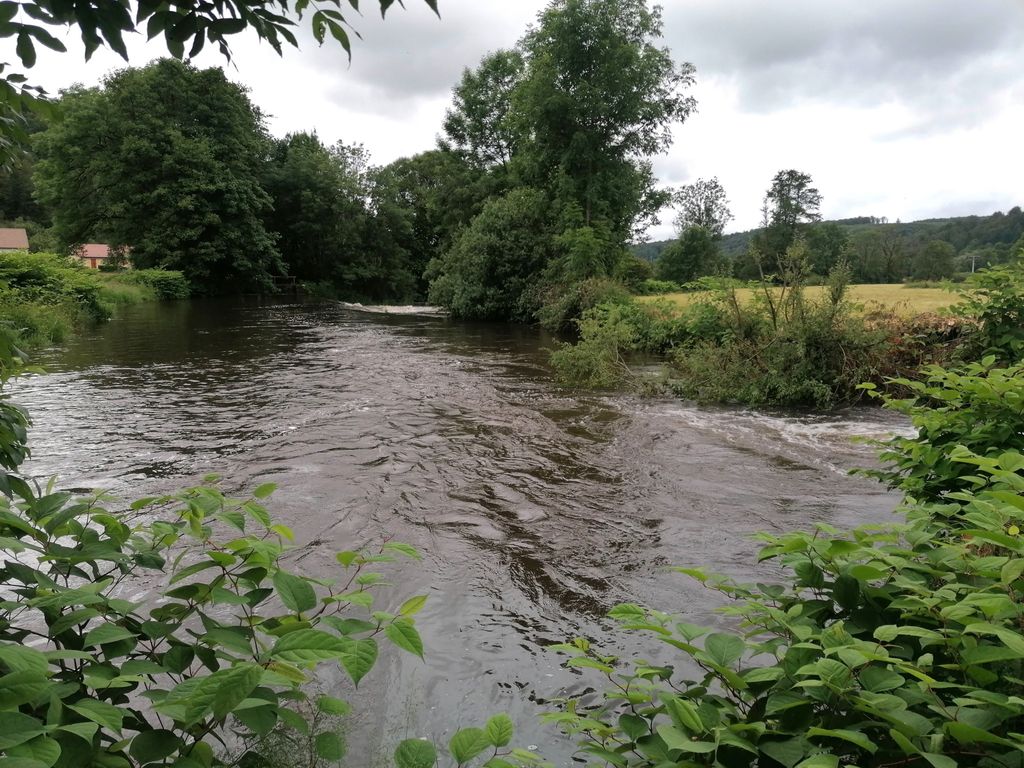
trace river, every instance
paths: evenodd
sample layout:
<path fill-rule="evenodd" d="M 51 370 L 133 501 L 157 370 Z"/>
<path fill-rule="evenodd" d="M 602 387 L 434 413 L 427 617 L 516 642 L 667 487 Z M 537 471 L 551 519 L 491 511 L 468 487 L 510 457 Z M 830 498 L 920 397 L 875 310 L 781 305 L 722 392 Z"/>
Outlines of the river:
<path fill-rule="evenodd" d="M 598 680 L 564 670 L 545 645 L 582 634 L 618 651 L 632 647 L 602 619 L 609 606 L 628 600 L 675 612 L 696 623 L 718 622 L 713 595 L 666 569 L 670 565 L 701 565 L 742 578 L 771 577 L 771 567 L 755 565 L 754 531 L 782 531 L 823 521 L 842 526 L 889 518 L 895 498 L 871 480 L 847 476 L 847 469 L 872 463 L 872 449 L 852 442 L 852 435 L 882 435 L 903 425 L 892 414 L 863 408 L 829 416 L 699 408 L 672 401 L 573 392 L 557 386 L 545 361 L 552 342 L 535 329 L 353 311 L 330 303 L 241 299 L 136 305 L 119 318 L 41 357 L 49 373 L 20 380 L 11 390 L 33 416 L 31 474 L 60 476 L 65 487 L 106 487 L 127 498 L 183 486 L 215 471 L 233 492 L 269 480 L 281 486 L 270 504 L 274 515 L 298 533 L 292 567 L 319 576 L 335 571 L 334 552 L 392 537 L 422 549 L 425 560 L 396 570 L 393 595 L 429 594 L 429 601 L 417 621 L 426 646 L 426 661 L 389 651 L 355 694 L 339 674 L 322 679 L 323 690 L 353 700 L 358 710 L 348 725 L 352 765 L 370 765 L 402 738 L 425 735 L 445 742 L 455 727 L 481 723 L 486 714 L 506 710 L 518 724 L 517 744 L 532 745 L 560 764 L 570 764 L 571 745 L 535 718 L 547 698 L 586 690 Z"/>

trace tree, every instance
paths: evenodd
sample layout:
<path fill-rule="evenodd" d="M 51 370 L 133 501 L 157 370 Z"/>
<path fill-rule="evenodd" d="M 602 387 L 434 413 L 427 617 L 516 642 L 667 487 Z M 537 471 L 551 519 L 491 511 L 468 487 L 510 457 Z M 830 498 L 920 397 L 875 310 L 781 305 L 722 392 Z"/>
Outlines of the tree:
<path fill-rule="evenodd" d="M 485 200 L 500 188 L 494 176 L 473 165 L 463 155 L 443 150 L 432 150 L 407 158 L 402 158 L 376 171 L 372 179 L 371 205 L 381 238 L 404 250 L 408 270 L 415 275 L 416 293 L 421 296 L 426 294 L 427 287 L 424 276 L 427 265 L 449 249 L 464 229 L 481 210 Z"/>
<path fill-rule="evenodd" d="M 770 268 L 775 269 L 785 253 L 805 226 L 821 219 L 819 209 L 822 197 L 818 190 L 811 186 L 812 180 L 810 175 L 791 169 L 777 172 L 765 196 L 762 209 L 764 230 L 758 239 L 758 247 Z"/>
<path fill-rule="evenodd" d="M 674 64 L 668 49 L 656 47 L 662 28 L 660 9 L 649 10 L 644 0 L 553 0 L 521 44 L 527 56 L 527 73 L 515 96 L 516 117 L 529 137 L 519 162 L 519 173 L 538 189 L 551 189 L 559 206 L 573 202 L 584 212 L 584 225 L 603 218 L 623 244 L 635 230 L 644 228 L 668 196 L 656 190 L 648 158 L 666 149 L 671 141 L 671 124 L 685 119 L 694 110 L 695 100 L 683 92 L 693 83 L 693 66 Z"/>
<path fill-rule="evenodd" d="M 706 227 L 695 225 L 684 230 L 679 238 L 659 254 L 656 270 L 659 279 L 672 281 L 681 284 L 689 282 L 700 276 L 712 273 L 719 258 L 719 251 L 713 235 Z"/>
<path fill-rule="evenodd" d="M 808 228 L 806 235 L 807 246 L 810 252 L 811 267 L 815 274 L 826 277 L 834 267 L 845 258 L 850 246 L 850 238 L 846 229 L 833 222 L 825 222 Z"/>
<path fill-rule="evenodd" d="M 427 275 L 431 278 L 430 302 L 448 307 L 456 317 L 486 319 L 508 319 L 525 322 L 532 320 L 537 304 L 535 293 L 538 277 L 553 255 L 547 198 L 540 190 L 518 188 L 503 196 L 489 200 L 478 215 L 445 254 L 430 264 Z"/>
<path fill-rule="evenodd" d="M 277 236 L 277 243 L 290 274 L 302 280 L 332 282 L 344 288 L 348 287 L 342 277 L 346 264 L 359 260 L 362 253 L 365 222 L 369 215 L 366 203 L 368 191 L 366 155 L 362 148 L 340 145 L 330 148 L 324 146 L 315 134 L 297 133 L 274 142 L 270 157 L 263 170 L 263 185 L 274 203 L 266 215 L 267 228 Z"/>
<path fill-rule="evenodd" d="M 228 81 L 220 69 L 201 70 L 174 60 L 162 60 L 142 69 L 124 69 L 107 77 L 102 88 L 72 91 L 61 101 L 65 117 L 39 136 L 36 180 L 39 197 L 52 211 L 56 233 L 65 246 L 96 240 L 130 247 L 135 265 L 182 270 L 199 292 L 267 288 L 272 274 L 282 271 L 279 255 L 262 221 L 271 202 L 259 180 L 268 145 L 261 115 L 240 87 Z"/>
<path fill-rule="evenodd" d="M 465 69 L 460 82 L 453 90 L 453 104 L 446 114 L 443 126 L 445 136 L 441 143 L 443 149 L 456 151 L 479 168 L 507 167 L 518 145 L 517 130 L 511 118 L 512 98 L 515 89 L 521 81 L 524 70 L 524 60 L 521 52 L 516 50 L 500 50 L 485 56 L 475 70 Z"/>
<path fill-rule="evenodd" d="M 956 250 L 950 243 L 940 240 L 932 240 L 914 254 L 911 260 L 911 277 L 920 280 L 936 280 L 951 277 L 955 271 Z"/>
<path fill-rule="evenodd" d="M 716 176 L 709 180 L 699 179 L 694 183 L 683 186 L 674 196 L 674 202 L 679 208 L 675 223 L 678 231 L 682 232 L 693 226 L 703 227 L 714 238 L 721 238 L 726 224 L 733 218 L 731 213 L 725 191 Z"/>

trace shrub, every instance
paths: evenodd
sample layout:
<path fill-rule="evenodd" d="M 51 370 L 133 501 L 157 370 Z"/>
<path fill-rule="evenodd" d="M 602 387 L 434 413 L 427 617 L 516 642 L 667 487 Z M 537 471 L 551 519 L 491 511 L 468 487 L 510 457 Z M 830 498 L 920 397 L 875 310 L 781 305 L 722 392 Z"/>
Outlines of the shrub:
<path fill-rule="evenodd" d="M 1024 364 L 1003 368 L 995 367 L 995 357 L 990 357 L 979 363 L 972 363 L 957 372 L 934 366 L 925 368 L 919 380 L 899 379 L 891 381 L 911 393 L 907 398 L 885 397 L 885 406 L 908 417 L 917 433 L 912 436 L 899 436 L 877 443 L 882 449 L 881 457 L 889 466 L 885 469 L 866 472 L 919 501 L 941 502 L 948 494 L 964 489 L 978 489 L 986 478 L 977 476 L 974 466 L 958 457 L 963 448 L 982 458 L 996 457 L 1006 451 L 1024 451 L 1024 412 L 1020 398 L 1024 379 Z M 878 392 L 873 385 L 866 385 L 866 389 Z"/>
<path fill-rule="evenodd" d="M 71 329 L 107 319 L 110 315 L 110 305 L 96 276 L 68 258 L 52 254 L 15 252 L 0 254 L 0 320 L 18 332 L 23 343 L 34 346 L 62 341 Z"/>
<path fill-rule="evenodd" d="M 670 281 L 655 279 L 645 279 L 634 291 L 641 295 L 653 295 L 680 292 L 683 288 L 677 283 Z"/>
<path fill-rule="evenodd" d="M 864 526 L 844 534 L 824 524 L 813 531 L 764 536 L 759 559 L 779 562 L 786 580 L 783 584 L 740 585 L 693 568 L 676 569 L 729 599 L 724 612 L 738 627 L 730 632 L 695 626 L 665 613 L 628 603 L 615 607 L 609 615 L 625 631 L 643 634 L 667 652 L 624 664 L 581 638 L 556 647 L 571 656 L 567 665 L 603 674 L 608 686 L 598 699 L 569 700 L 546 718 L 580 737 L 580 750 L 598 764 L 627 767 L 682 765 L 835 768 L 840 765 L 929 766 L 935 768 L 1019 766 L 1024 762 L 1024 700 L 1019 696 L 1024 659 L 1024 502 L 1024 457 L 1008 438 L 989 431 L 977 439 L 977 452 L 962 446 L 950 451 L 952 462 L 943 469 L 947 491 L 938 504 L 908 499 L 903 523 Z M 1004 396 L 1019 403 L 1024 399 L 1024 379 L 1012 372 L 988 369 L 986 378 L 1008 384 Z M 989 392 L 974 387 L 964 394 L 965 408 L 988 408 Z M 914 423 L 930 424 L 923 404 Z M 955 429 L 972 436 L 967 420 Z M 965 476 L 956 463 L 973 470 Z"/>
<path fill-rule="evenodd" d="M 579 320 L 584 317 L 587 311 L 601 305 L 624 304 L 631 300 L 630 293 L 624 285 L 616 280 L 597 277 L 577 282 L 561 283 L 549 287 L 537 312 L 537 319 L 542 327 L 552 333 L 567 333 L 577 329 Z"/>
<path fill-rule="evenodd" d="M 992 355 L 1002 362 L 1016 362 L 1024 358 L 1024 261 L 1012 264 L 984 269 L 971 276 L 959 291 L 963 297 L 961 302 L 954 306 L 954 312 L 972 322 L 974 330 L 970 335 L 964 353 L 966 359 L 976 359 L 984 355 Z"/>
<path fill-rule="evenodd" d="M 651 262 L 627 253 L 619 259 L 613 272 L 613 277 L 634 292 L 639 291 L 643 285 L 654 277 L 654 268 Z"/>
<path fill-rule="evenodd" d="M 183 273 L 178 271 L 155 269 L 141 269 L 137 270 L 130 270 L 118 273 L 118 281 L 145 286 L 151 288 L 158 299 L 184 299 L 189 297 L 191 292 L 189 284 Z"/>

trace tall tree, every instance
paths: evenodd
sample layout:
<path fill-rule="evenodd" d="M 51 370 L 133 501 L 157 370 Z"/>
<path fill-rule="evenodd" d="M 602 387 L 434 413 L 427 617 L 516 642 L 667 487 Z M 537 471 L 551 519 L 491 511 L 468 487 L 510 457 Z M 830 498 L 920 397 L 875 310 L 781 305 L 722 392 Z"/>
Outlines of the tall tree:
<path fill-rule="evenodd" d="M 765 196 L 762 209 L 764 230 L 757 244 L 769 269 L 776 269 L 786 251 L 793 243 L 806 225 L 821 220 L 820 207 L 822 196 L 812 184 L 811 175 L 791 169 L 780 171 L 776 174 Z"/>
<path fill-rule="evenodd" d="M 719 251 L 712 233 L 703 226 L 693 225 L 684 230 L 679 239 L 669 244 L 658 256 L 656 271 L 659 279 L 672 281 L 681 284 L 689 282 L 700 276 L 713 273 L 719 261 Z"/>
<path fill-rule="evenodd" d="M 429 262 L 440 257 L 456 241 L 463 230 L 481 210 L 485 200 L 499 189 L 497 178 L 472 164 L 463 155 L 441 150 L 433 150 L 398 160 L 374 172 L 370 206 L 378 224 L 378 237 L 403 250 L 409 271 L 415 275 L 416 295 L 422 297 L 426 293 L 425 271 Z"/>
<path fill-rule="evenodd" d="M 517 116 L 530 139 L 523 153 L 521 171 L 536 188 L 554 190 L 559 203 L 577 203 L 588 226 L 593 219 L 603 219 L 623 242 L 638 229 L 643 229 L 666 200 L 667 194 L 656 190 L 648 158 L 671 145 L 671 124 L 684 120 L 695 108 L 695 100 L 684 92 L 693 82 L 693 66 L 674 63 L 668 50 L 657 45 L 663 27 L 659 8 L 649 9 L 645 0 L 553 0 L 521 43 L 528 59 L 527 74 L 515 97 Z"/>
<path fill-rule="evenodd" d="M 519 50 L 500 50 L 486 55 L 475 70 L 465 69 L 460 82 L 453 90 L 453 105 L 447 112 L 443 124 L 444 136 L 441 142 L 442 148 L 460 153 L 470 162 L 481 168 L 507 167 L 518 146 L 518 131 L 511 114 L 513 93 L 521 81 L 524 73 L 524 58 Z"/>
<path fill-rule="evenodd" d="M 361 148 L 341 145 L 331 148 L 325 147 L 315 134 L 297 133 L 274 142 L 270 157 L 263 170 L 263 185 L 274 203 L 266 216 L 267 226 L 277 237 L 277 243 L 290 274 L 303 280 L 340 282 L 346 262 L 359 261 L 367 211 L 366 155 Z"/>
<path fill-rule="evenodd" d="M 281 271 L 280 257 L 262 219 L 271 202 L 259 179 L 268 144 L 261 115 L 240 87 L 228 81 L 220 69 L 201 70 L 174 60 L 162 60 L 142 69 L 124 69 L 106 77 L 102 88 L 68 92 L 63 101 L 64 117 L 39 136 L 36 180 L 39 198 L 51 209 L 57 235 L 67 246 L 93 240 L 129 246 L 134 264 L 182 270 L 199 291 L 258 289 L 269 285 L 271 275 Z"/>
<path fill-rule="evenodd" d="M 537 277 L 551 260 L 553 244 L 549 206 L 545 195 L 537 190 L 520 187 L 501 197 L 492 198 L 442 257 L 431 263 L 428 273 L 431 278 L 430 301 L 447 307 L 458 317 L 489 319 L 502 319 L 525 322 L 532 320 L 537 306 Z"/>
<path fill-rule="evenodd" d="M 847 256 L 850 246 L 850 236 L 844 228 L 833 222 L 827 222 L 814 225 L 809 228 L 806 235 L 807 244 L 810 256 L 812 270 L 819 276 L 827 276 L 834 267 Z"/>
<path fill-rule="evenodd" d="M 675 221 L 677 230 L 681 233 L 691 227 L 698 226 L 704 228 L 713 238 L 721 238 L 727 223 L 733 218 L 725 191 L 716 176 L 709 180 L 701 179 L 680 188 L 674 196 L 674 202 L 679 209 Z"/>

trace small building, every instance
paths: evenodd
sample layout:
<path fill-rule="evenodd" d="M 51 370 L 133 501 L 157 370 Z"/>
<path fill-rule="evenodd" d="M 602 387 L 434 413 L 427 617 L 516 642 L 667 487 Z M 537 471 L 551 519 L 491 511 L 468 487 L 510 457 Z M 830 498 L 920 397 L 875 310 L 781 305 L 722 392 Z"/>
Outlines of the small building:
<path fill-rule="evenodd" d="M 97 269 L 105 263 L 110 257 L 110 249 L 107 244 L 95 243 L 87 243 L 82 245 L 74 252 L 74 256 L 85 266 L 92 269 Z"/>
<path fill-rule="evenodd" d="M 29 247 L 27 233 L 24 228 L 0 228 L 0 252 L 23 251 L 27 251 Z"/>

